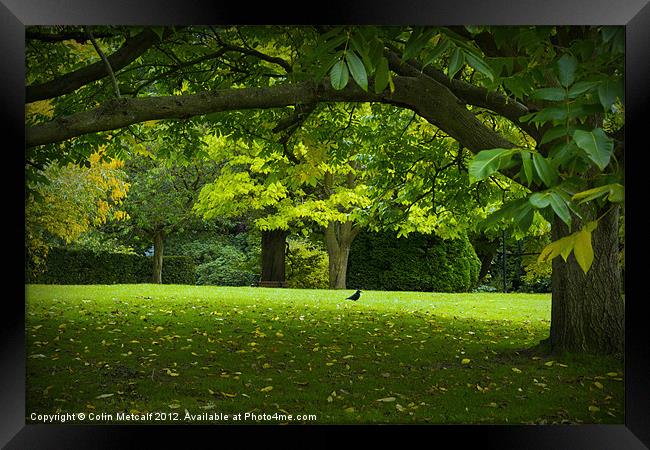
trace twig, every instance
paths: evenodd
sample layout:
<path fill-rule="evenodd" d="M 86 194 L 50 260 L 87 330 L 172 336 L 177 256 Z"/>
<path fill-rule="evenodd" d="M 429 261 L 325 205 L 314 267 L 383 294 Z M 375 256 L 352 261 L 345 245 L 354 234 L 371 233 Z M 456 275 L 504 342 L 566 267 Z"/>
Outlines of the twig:
<path fill-rule="evenodd" d="M 109 61 L 98 45 L 89 27 L 84 27 L 89 36 L 91 42 L 96 51 L 103 61 L 107 69 L 107 71 L 111 79 L 117 98 L 121 98 L 119 88 L 113 71 Z"/>

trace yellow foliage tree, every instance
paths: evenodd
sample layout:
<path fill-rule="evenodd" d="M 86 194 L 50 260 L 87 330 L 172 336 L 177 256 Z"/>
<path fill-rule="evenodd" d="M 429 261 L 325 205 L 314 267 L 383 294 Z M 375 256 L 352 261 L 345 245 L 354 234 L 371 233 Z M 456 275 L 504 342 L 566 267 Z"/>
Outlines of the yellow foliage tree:
<path fill-rule="evenodd" d="M 43 173 L 49 182 L 34 186 L 35 195 L 29 195 L 26 201 L 25 217 L 26 221 L 26 248 L 31 265 L 30 269 L 36 271 L 41 270 L 50 247 L 57 239 L 69 244 L 92 227 L 104 224 L 111 220 L 126 220 L 129 214 L 119 208 L 128 192 L 129 186 L 126 173 L 122 169 L 123 161 L 105 158 L 104 149 L 101 148 L 89 157 L 90 167 L 82 167 L 72 164 L 61 167 L 54 165 L 47 167 Z"/>

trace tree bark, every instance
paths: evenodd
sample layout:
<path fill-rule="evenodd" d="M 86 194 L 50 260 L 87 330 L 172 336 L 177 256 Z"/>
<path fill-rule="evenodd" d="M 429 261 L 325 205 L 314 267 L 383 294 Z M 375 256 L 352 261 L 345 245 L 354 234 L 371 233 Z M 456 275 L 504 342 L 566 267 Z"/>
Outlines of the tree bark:
<path fill-rule="evenodd" d="M 325 237 L 329 263 L 329 287 L 332 289 L 346 289 L 346 280 L 348 260 L 352 242 L 358 233 L 359 229 L 353 226 L 353 223 L 348 221 L 344 223 L 338 222 L 330 222 L 325 231 Z"/>
<path fill-rule="evenodd" d="M 619 205 L 614 207 L 602 217 L 592 235 L 592 245 L 594 253 L 594 261 L 587 274 L 583 273 L 572 252 L 566 263 L 560 256 L 553 259 L 552 284 L 552 303 L 550 336 L 547 341 L 553 353 L 567 351 L 600 354 L 621 354 L 624 350 L 624 300 L 621 290 L 621 277 L 618 252 L 618 229 Z M 553 222 L 553 241 L 570 234 L 567 227 L 557 216 Z M 576 223 L 573 230 L 578 230 L 581 224 Z"/>
<path fill-rule="evenodd" d="M 514 144 L 480 122 L 448 88 L 428 77 L 405 77 L 399 76 L 394 78 L 395 92 L 376 94 L 370 91 L 366 92 L 352 83 L 342 90 L 334 89 L 327 78 L 319 84 L 310 82 L 281 84 L 270 87 L 227 89 L 177 96 L 125 98 L 108 101 L 97 108 L 57 118 L 47 123 L 26 127 L 26 146 L 30 147 L 63 141 L 84 134 L 117 129 L 149 120 L 180 119 L 217 112 L 234 110 L 275 108 L 295 105 L 298 100 L 303 104 L 311 104 L 319 102 L 382 102 L 411 109 L 455 139 L 472 152 L 494 148 L 513 148 Z"/>
<path fill-rule="evenodd" d="M 161 230 L 156 230 L 154 233 L 154 244 L 153 267 L 153 275 L 152 279 L 153 283 L 160 284 L 162 283 L 163 250 L 164 245 L 164 232 Z"/>
<path fill-rule="evenodd" d="M 262 231 L 262 245 L 261 254 L 262 264 L 261 283 L 270 283 L 279 287 L 284 285 L 286 276 L 285 271 L 286 241 L 289 232 L 286 230 L 271 230 L 267 231 Z"/>

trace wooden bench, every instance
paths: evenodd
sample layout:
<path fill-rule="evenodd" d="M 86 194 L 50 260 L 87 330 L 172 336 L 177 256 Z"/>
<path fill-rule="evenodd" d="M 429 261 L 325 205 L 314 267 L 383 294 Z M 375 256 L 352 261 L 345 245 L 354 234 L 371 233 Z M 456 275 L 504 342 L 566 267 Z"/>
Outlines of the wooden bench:
<path fill-rule="evenodd" d="M 259 282 L 255 282 L 250 286 L 257 287 L 279 288 L 283 288 L 287 287 L 287 285 L 286 281 L 257 281 Z"/>

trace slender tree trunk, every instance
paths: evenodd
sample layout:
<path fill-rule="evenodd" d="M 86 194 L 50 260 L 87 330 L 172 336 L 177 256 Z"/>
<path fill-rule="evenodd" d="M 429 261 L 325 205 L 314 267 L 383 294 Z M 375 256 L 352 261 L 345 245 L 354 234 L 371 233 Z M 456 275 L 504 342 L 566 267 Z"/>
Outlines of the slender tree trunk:
<path fill-rule="evenodd" d="M 152 279 L 153 283 L 160 284 L 162 283 L 162 274 L 164 238 L 164 232 L 161 230 L 156 230 L 154 233 L 154 244 L 153 267 L 153 275 Z"/>
<path fill-rule="evenodd" d="M 262 231 L 262 250 L 261 254 L 262 262 L 262 267 L 261 282 L 281 286 L 285 284 L 285 269 L 286 241 L 288 234 L 288 230 L 271 230 L 269 231 Z"/>
<path fill-rule="evenodd" d="M 547 341 L 554 352 L 570 351 L 603 354 L 611 354 L 622 353 L 624 349 L 624 299 L 621 292 L 621 275 L 618 253 L 618 229 L 619 207 L 615 205 L 599 222 L 597 227 L 592 233 L 592 244 L 594 252 L 594 261 L 586 275 L 578 264 L 572 252 L 566 263 L 560 256 L 553 259 L 552 284 L 552 304 L 550 337 Z M 569 234 L 568 227 L 556 217 L 553 226 L 553 240 L 558 239 Z M 576 223 L 574 231 L 581 225 Z"/>
<path fill-rule="evenodd" d="M 329 263 L 329 287 L 332 289 L 346 289 L 346 281 L 347 267 L 351 244 L 358 233 L 359 229 L 353 226 L 353 222 L 347 222 L 343 223 L 337 222 L 330 222 L 325 231 L 325 237 Z"/>

